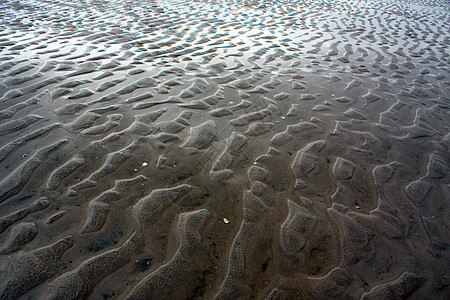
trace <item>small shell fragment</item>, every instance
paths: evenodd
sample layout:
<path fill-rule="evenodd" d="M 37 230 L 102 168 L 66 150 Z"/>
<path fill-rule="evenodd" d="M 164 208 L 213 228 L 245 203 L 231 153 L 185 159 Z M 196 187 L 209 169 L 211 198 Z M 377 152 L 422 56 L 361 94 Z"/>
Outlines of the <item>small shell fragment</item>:
<path fill-rule="evenodd" d="M 226 224 L 229 224 L 230 221 L 226 218 L 223 218 L 223 222 Z"/>

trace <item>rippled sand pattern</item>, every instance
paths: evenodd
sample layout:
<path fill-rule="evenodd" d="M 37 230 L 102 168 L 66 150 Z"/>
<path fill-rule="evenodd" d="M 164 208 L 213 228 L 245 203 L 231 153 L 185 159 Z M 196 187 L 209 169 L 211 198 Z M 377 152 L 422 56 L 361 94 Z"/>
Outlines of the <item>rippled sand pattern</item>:
<path fill-rule="evenodd" d="M 236 1 L 127 1 L 3 0 L 0 5 L 0 299 L 198 299 L 448 299 L 450 260 L 449 245 L 450 77 L 450 6 L 448 1 L 403 0 L 343 1 L 336 0 Z"/>

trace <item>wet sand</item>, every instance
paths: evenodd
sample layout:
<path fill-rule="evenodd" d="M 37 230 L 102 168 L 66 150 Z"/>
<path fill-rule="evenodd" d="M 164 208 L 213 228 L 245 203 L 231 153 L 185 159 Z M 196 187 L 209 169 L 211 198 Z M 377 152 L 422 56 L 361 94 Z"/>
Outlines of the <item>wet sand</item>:
<path fill-rule="evenodd" d="M 291 1 L 83 1 L 5 0 L 0 5 L 0 299 L 362 299 L 449 299 L 449 246 L 450 76 L 449 72 L 450 8 L 448 1 L 330 1 L 295 0 Z"/>

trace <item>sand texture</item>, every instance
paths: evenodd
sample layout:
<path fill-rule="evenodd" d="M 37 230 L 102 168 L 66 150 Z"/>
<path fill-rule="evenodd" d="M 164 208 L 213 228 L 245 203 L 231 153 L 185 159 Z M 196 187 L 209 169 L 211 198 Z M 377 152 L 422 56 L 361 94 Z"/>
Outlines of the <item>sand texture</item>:
<path fill-rule="evenodd" d="M 0 299 L 408 299 L 450 299 L 450 237 L 450 3 L 446 0 L 91 0 L 0 0 Z"/>

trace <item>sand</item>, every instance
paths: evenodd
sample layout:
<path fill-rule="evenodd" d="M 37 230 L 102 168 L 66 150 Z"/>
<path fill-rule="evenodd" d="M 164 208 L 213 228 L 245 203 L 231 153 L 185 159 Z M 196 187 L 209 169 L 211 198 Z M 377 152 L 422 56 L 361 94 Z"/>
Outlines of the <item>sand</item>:
<path fill-rule="evenodd" d="M 340 299 L 449 299 L 449 273 L 450 125 L 450 4 L 443 0 L 325 0 L 251 1 L 209 0 L 81 1 L 5 0 L 0 5 L 0 299 Z"/>

